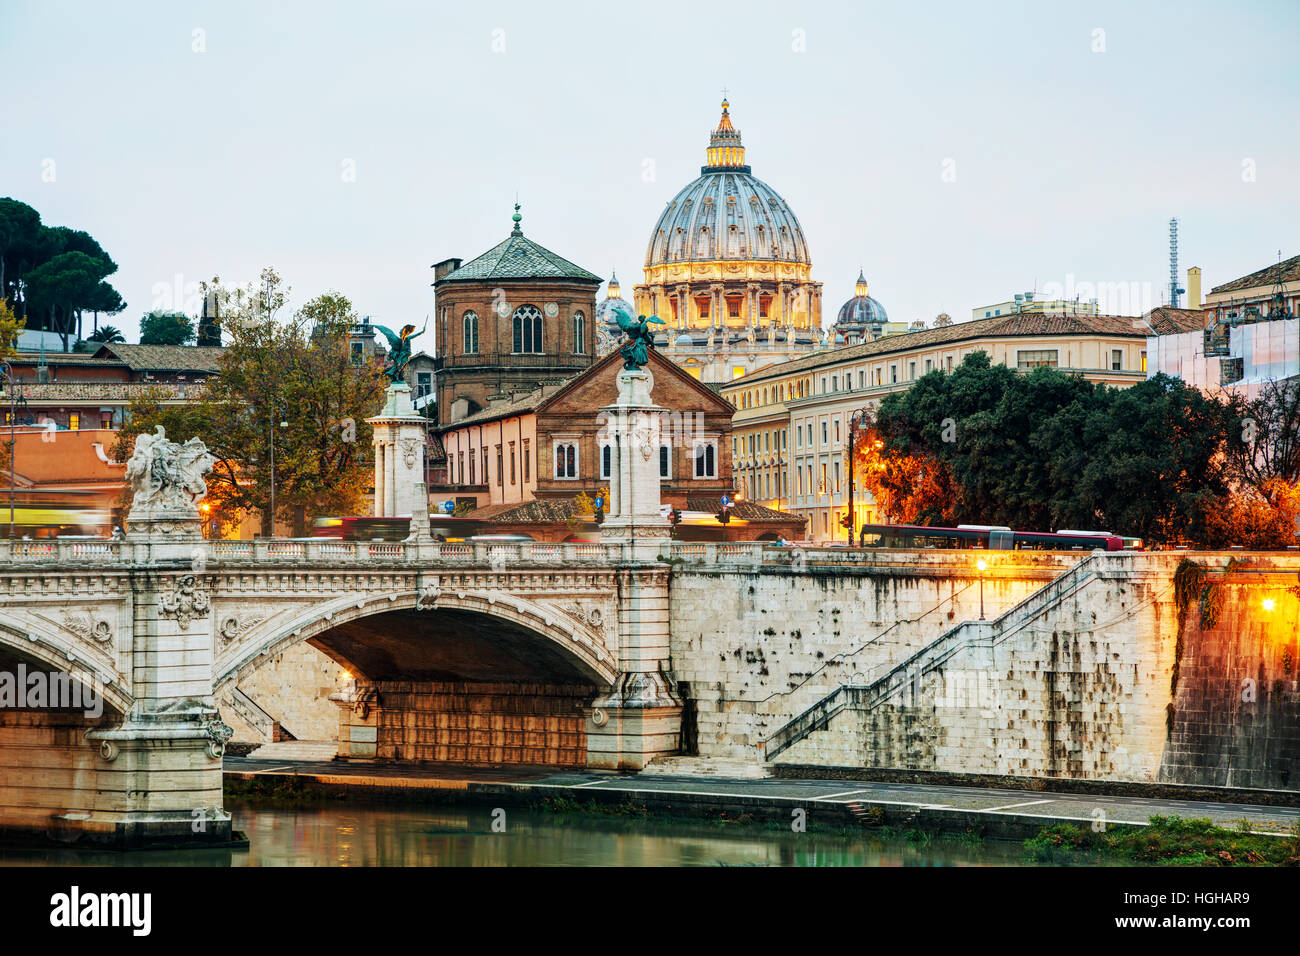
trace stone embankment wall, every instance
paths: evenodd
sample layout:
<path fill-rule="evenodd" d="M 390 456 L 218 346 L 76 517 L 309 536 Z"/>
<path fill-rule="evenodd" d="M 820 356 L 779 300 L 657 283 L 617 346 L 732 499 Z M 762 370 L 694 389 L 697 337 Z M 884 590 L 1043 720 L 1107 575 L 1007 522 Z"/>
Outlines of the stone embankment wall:
<path fill-rule="evenodd" d="M 1297 680 L 1300 555 L 1249 555 L 1248 565 L 1225 575 L 1222 568 L 1242 554 L 1192 554 L 1206 569 L 1196 595 L 1214 591 L 1207 601 L 1193 600 L 1181 615 L 1174 598 L 1174 574 L 1182 553 L 1099 555 L 1000 620 L 958 627 L 888 673 L 877 675 L 821 728 L 812 732 L 775 758 L 783 764 L 922 770 L 999 775 L 1294 789 L 1300 778 L 1300 697 Z"/>
<path fill-rule="evenodd" d="M 808 564 L 802 567 L 722 565 L 707 569 L 686 565 L 676 568 L 669 584 L 673 673 L 693 713 L 695 745 L 701 756 L 756 758 L 767 736 L 844 683 L 867 683 L 962 621 L 979 618 L 982 578 L 985 615 L 991 619 L 1043 587 L 1084 558 L 1084 553 L 989 552 L 880 552 L 870 561 L 849 566 Z M 980 572 L 975 562 L 985 558 L 989 568 Z"/>
<path fill-rule="evenodd" d="M 269 659 L 239 684 L 239 688 L 298 740 L 325 741 L 337 739 L 339 728 L 338 706 L 329 700 L 329 695 L 337 692 L 345 681 L 343 668 L 311 644 L 304 642 L 292 646 Z M 235 732 L 234 741 L 267 742 L 265 732 L 246 721 L 230 703 L 225 694 L 218 692 L 217 701 L 222 718 Z"/>

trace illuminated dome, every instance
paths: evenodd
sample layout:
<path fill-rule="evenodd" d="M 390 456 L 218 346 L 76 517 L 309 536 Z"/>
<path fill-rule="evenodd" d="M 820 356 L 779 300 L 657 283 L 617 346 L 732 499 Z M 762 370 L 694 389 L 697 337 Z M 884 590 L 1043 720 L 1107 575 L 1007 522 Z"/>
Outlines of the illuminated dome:
<path fill-rule="evenodd" d="M 655 315 L 665 322 L 663 354 L 705 383 L 723 383 L 759 368 L 791 360 L 816 348 L 822 328 L 821 283 L 812 279 L 809 247 L 798 219 L 779 193 L 750 173 L 740 133 L 732 124 L 728 101 L 723 100 L 719 122 L 711 134 L 701 172 L 668 202 L 652 231 L 645 258 L 644 281 L 633 290 L 638 314 Z"/>
<path fill-rule="evenodd" d="M 615 309 L 622 309 L 635 318 L 638 314 L 634 306 L 621 296 L 621 291 L 616 273 L 612 273 L 607 285 L 606 296 L 596 308 L 596 349 L 598 355 L 606 354 L 616 346 L 622 334 L 617 324 Z"/>
<path fill-rule="evenodd" d="M 864 272 L 861 271 L 856 284 L 854 296 L 844 303 L 840 309 L 832 329 L 836 343 L 845 342 L 851 344 L 869 341 L 880 336 L 889 320 L 885 309 L 881 303 L 868 295 L 868 288 Z"/>
<path fill-rule="evenodd" d="M 765 260 L 810 264 L 809 249 L 798 219 L 782 197 L 768 185 L 752 175 L 745 161 L 739 132 L 731 124 L 728 101 L 724 100 L 721 119 L 711 138 L 701 175 L 682 189 L 666 206 L 653 230 L 646 256 L 646 267 L 677 262 L 731 260 Z"/>

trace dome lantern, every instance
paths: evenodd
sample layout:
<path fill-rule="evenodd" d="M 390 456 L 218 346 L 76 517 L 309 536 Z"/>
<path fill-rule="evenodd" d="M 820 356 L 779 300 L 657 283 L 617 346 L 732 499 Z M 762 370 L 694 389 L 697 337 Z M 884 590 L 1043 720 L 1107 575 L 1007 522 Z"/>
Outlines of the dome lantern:
<path fill-rule="evenodd" d="M 702 168 L 702 172 L 730 169 L 749 172 L 749 167 L 744 164 L 744 149 L 739 131 L 732 125 L 729 113 L 729 103 L 725 98 L 722 102 L 722 114 L 718 125 L 712 134 L 707 152 L 707 164 Z"/>

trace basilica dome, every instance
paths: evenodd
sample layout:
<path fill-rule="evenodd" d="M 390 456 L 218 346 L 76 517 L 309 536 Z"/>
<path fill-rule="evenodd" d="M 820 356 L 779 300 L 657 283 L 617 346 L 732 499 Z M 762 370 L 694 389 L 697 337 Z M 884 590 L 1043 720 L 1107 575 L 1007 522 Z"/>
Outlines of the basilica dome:
<path fill-rule="evenodd" d="M 847 341 L 856 342 L 868 341 L 879 336 L 889 320 L 885 309 L 879 301 L 869 296 L 865 273 L 861 271 L 856 284 L 854 296 L 844 303 L 840 309 L 835 323 L 832 328 L 836 336 L 844 335 Z"/>
<path fill-rule="evenodd" d="M 646 267 L 672 263 L 726 260 L 766 260 L 810 264 L 809 248 L 797 218 L 783 198 L 767 184 L 752 175 L 749 166 L 744 164 L 744 151 L 739 132 L 731 124 L 728 102 L 723 100 L 721 119 L 710 140 L 706 163 L 699 177 L 680 190 L 663 211 L 652 233 L 646 257 Z"/>

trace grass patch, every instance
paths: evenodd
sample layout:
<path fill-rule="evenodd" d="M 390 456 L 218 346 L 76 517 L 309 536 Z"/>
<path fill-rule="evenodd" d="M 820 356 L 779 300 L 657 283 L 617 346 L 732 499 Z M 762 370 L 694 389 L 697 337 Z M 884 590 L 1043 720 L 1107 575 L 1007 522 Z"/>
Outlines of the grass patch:
<path fill-rule="evenodd" d="M 347 796 L 345 791 L 329 792 L 305 785 L 302 777 L 295 775 L 259 775 L 247 780 L 227 777 L 223 783 L 223 792 L 226 802 L 268 807 L 292 807 L 345 800 Z"/>
<path fill-rule="evenodd" d="M 1147 827 L 1125 827 L 1099 832 L 1070 824 L 1047 827 L 1025 842 L 1026 854 L 1036 862 L 1061 863 L 1114 860 L 1149 864 L 1195 866 L 1300 866 L 1300 825 L 1283 837 L 1270 837 L 1250 833 L 1244 820 L 1234 830 L 1218 826 L 1208 819 L 1184 819 L 1177 816 L 1152 816 Z"/>

